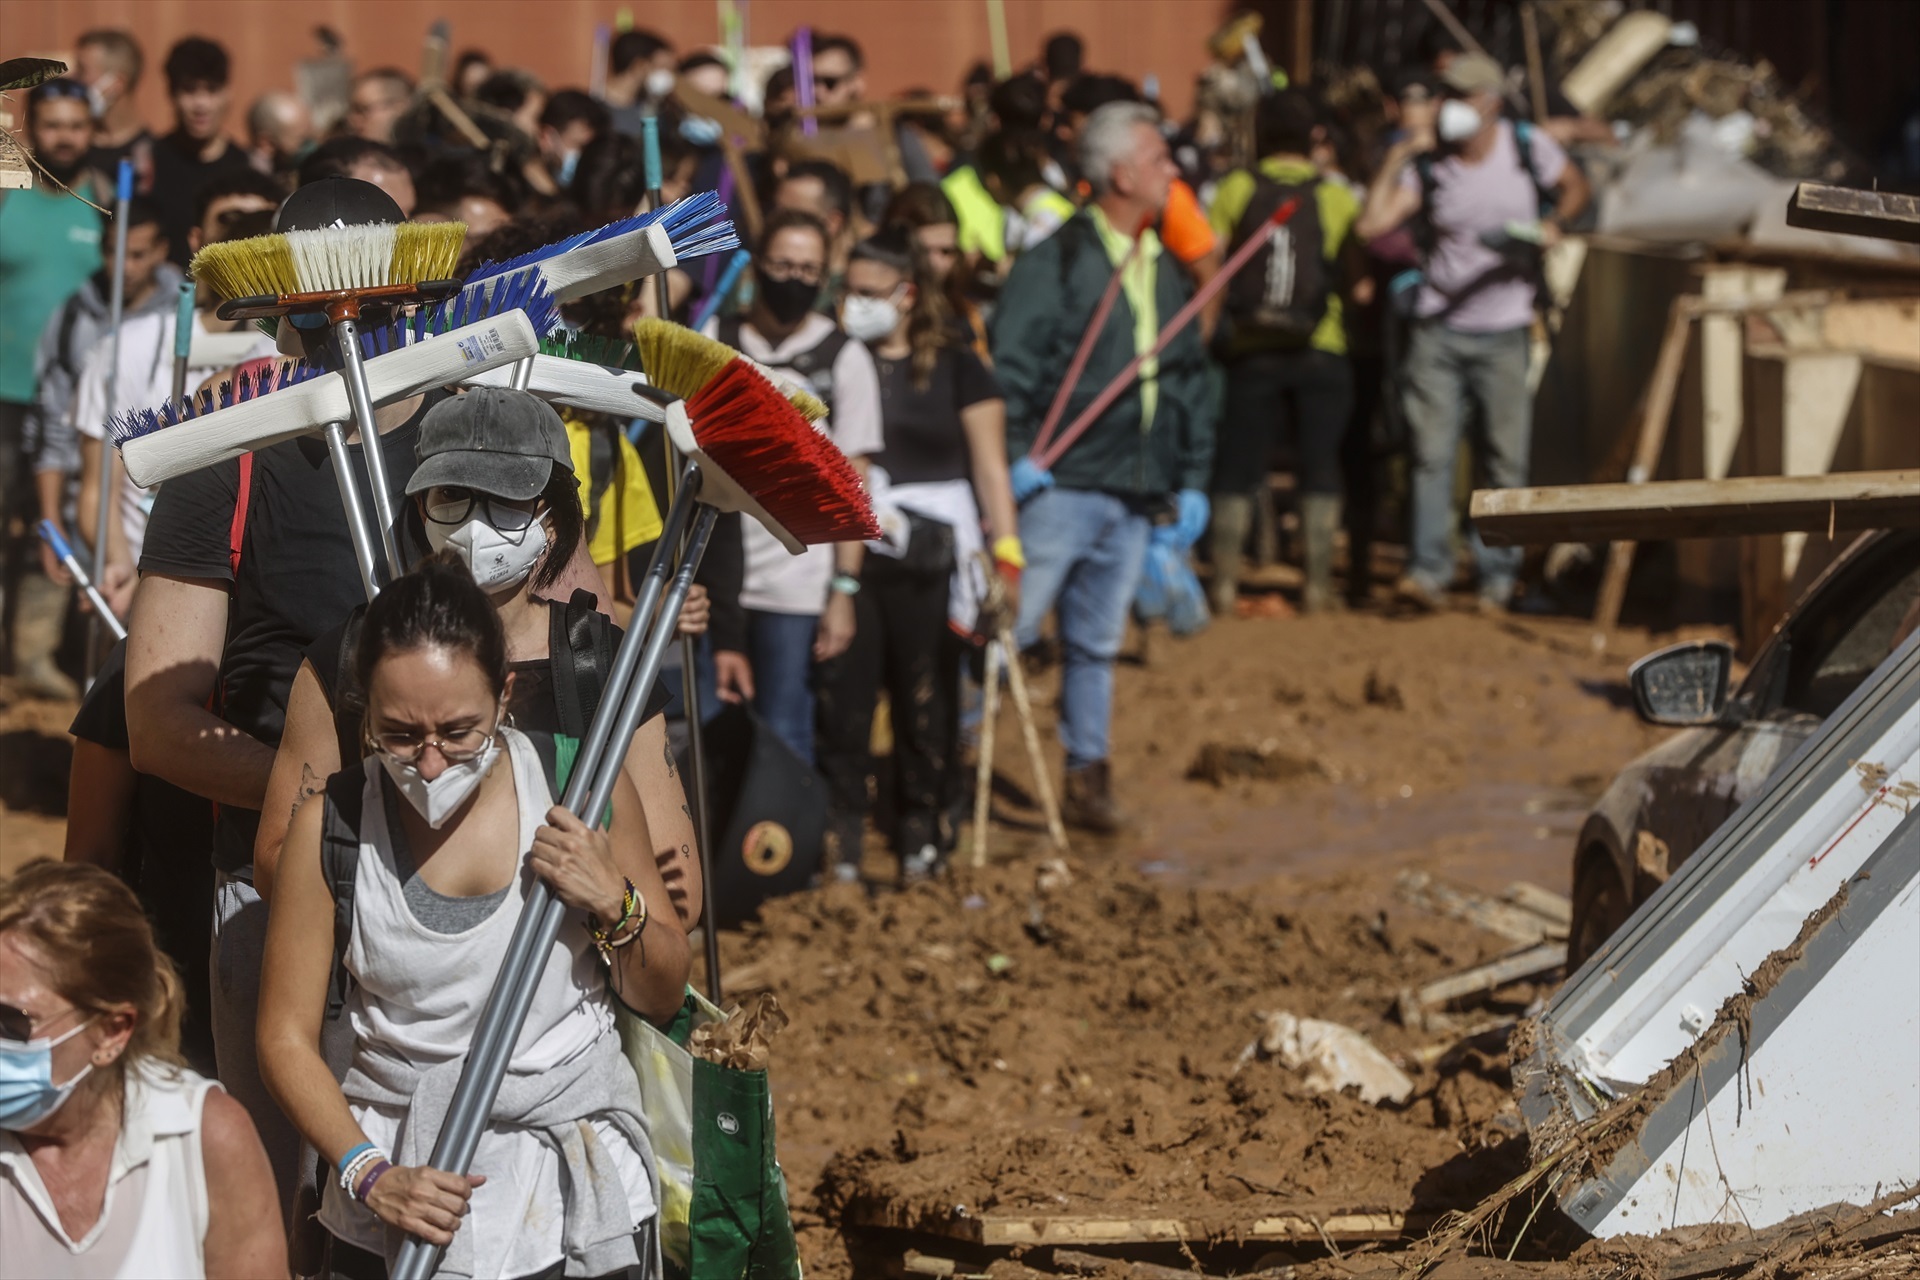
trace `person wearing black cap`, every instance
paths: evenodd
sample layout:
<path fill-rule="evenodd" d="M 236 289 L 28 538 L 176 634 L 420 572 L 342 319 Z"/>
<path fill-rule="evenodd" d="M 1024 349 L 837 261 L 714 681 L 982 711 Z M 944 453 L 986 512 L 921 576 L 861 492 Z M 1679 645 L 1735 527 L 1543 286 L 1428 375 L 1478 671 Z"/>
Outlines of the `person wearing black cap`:
<path fill-rule="evenodd" d="M 416 446 L 418 464 L 404 488 L 415 500 L 401 520 L 409 542 L 417 548 L 456 551 L 489 596 L 504 627 L 514 681 L 508 707 L 520 728 L 583 737 L 620 633 L 584 592 L 564 603 L 554 598 L 556 582 L 583 540 L 584 516 L 565 426 L 551 405 L 523 391 L 481 388 L 439 403 L 422 418 Z M 255 883 L 268 899 L 292 812 L 331 774 L 360 761 L 364 696 L 352 676 L 353 651 L 364 607 L 356 607 L 346 621 L 308 646 L 291 691 L 283 734 L 268 785 L 255 847 Z M 656 683 L 625 764 L 642 802 L 664 882 L 683 925 L 698 921 L 703 891 L 686 796 L 666 743 L 665 690 Z"/>

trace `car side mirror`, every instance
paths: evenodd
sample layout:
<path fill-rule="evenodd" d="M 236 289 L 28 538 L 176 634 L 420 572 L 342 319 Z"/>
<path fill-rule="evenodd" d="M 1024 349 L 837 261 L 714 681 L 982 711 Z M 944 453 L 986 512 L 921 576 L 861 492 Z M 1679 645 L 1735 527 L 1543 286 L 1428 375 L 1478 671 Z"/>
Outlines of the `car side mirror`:
<path fill-rule="evenodd" d="M 1649 723 L 1668 726 L 1695 726 L 1715 723 L 1720 718 L 1727 702 L 1733 659 L 1733 646 L 1719 640 L 1676 644 L 1643 658 L 1630 667 L 1629 678 L 1638 714 Z"/>

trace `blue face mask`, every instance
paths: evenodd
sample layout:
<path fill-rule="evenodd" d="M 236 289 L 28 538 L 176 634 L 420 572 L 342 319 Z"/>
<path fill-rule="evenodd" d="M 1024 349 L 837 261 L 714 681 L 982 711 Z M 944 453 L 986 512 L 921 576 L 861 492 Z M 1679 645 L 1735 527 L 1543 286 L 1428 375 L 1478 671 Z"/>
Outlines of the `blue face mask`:
<path fill-rule="evenodd" d="M 681 120 L 679 131 L 683 139 L 692 145 L 702 148 L 713 147 L 719 143 L 724 131 L 720 122 L 706 117 L 690 115 Z"/>
<path fill-rule="evenodd" d="M 91 1022 L 90 1017 L 63 1035 L 50 1039 L 44 1038 L 23 1042 L 0 1039 L 0 1129 L 18 1131 L 31 1128 L 56 1112 L 93 1068 L 91 1061 L 63 1085 L 52 1083 L 52 1049 L 80 1032 Z"/>

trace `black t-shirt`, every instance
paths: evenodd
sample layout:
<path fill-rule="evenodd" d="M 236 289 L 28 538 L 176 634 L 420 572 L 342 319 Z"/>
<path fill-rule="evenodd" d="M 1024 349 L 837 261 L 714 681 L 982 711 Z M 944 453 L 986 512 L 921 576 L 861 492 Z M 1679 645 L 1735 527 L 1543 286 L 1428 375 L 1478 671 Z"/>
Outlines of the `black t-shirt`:
<path fill-rule="evenodd" d="M 549 658 L 510 663 L 509 670 L 513 677 L 508 709 L 516 728 L 558 735 L 564 731 L 552 689 L 553 665 Z M 342 653 L 346 624 L 344 620 L 308 645 L 303 656 L 312 664 L 330 707 L 335 706 L 342 663 L 350 658 Z M 642 723 L 662 713 L 672 698 L 660 679 L 655 680 L 642 715 Z M 348 766 L 363 756 L 358 728 L 349 733 L 344 728 L 339 731 L 341 759 Z M 623 632 L 617 625 L 610 624 L 616 650 Z M 549 602 L 554 609 L 562 606 Z"/>
<path fill-rule="evenodd" d="M 241 472 L 237 459 L 164 482 L 156 498 L 141 557 L 141 573 L 232 582 L 226 642 L 219 677 L 217 709 L 224 719 L 272 748 L 280 742 L 289 693 L 305 647 L 365 600 L 329 452 L 321 439 L 303 436 L 254 453 L 238 576 L 229 571 L 229 545 Z M 413 471 L 420 418 L 445 392 L 427 394 L 420 409 L 406 424 L 380 437 L 395 510 L 405 508 L 404 486 Z M 250 865 L 258 813 L 222 805 L 215 837 L 215 866 L 228 873 Z M 372 505 L 358 443 L 349 446 L 364 499 Z"/>
<path fill-rule="evenodd" d="M 195 201 L 203 185 L 210 180 L 234 175 L 252 168 L 243 149 L 229 140 L 219 156 L 211 161 L 199 160 L 200 145 L 177 131 L 156 140 L 152 146 L 153 179 L 150 196 L 160 212 L 163 228 L 169 240 L 169 256 L 178 266 L 187 267 L 191 255 L 187 233 L 194 224 Z"/>
<path fill-rule="evenodd" d="M 924 391 L 914 385 L 912 357 L 893 359 L 874 354 L 881 388 L 884 447 L 871 461 L 886 470 L 889 480 L 895 484 L 938 482 L 969 478 L 971 471 L 970 454 L 960 415 L 962 410 L 985 400 L 1004 398 L 996 379 L 970 347 L 955 344 L 942 348 Z"/>

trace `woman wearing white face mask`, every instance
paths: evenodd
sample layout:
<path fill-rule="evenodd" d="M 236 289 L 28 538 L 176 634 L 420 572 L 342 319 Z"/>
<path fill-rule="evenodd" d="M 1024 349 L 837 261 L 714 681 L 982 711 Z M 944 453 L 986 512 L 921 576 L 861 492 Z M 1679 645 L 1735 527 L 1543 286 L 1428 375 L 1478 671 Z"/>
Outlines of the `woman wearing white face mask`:
<path fill-rule="evenodd" d="M 999 386 L 958 330 L 906 227 L 892 227 L 859 244 L 850 257 L 841 323 L 873 353 L 881 388 L 883 449 L 871 459 L 870 482 L 889 536 L 868 546 L 855 599 L 856 623 L 852 647 L 820 669 L 817 762 L 828 782 L 830 851 L 843 877 L 854 873 L 868 804 L 869 732 L 877 691 L 884 681 L 892 707 L 898 824 L 891 834 L 906 880 L 929 875 L 952 847 L 954 833 L 943 817 L 955 778 L 959 668 L 964 641 L 976 628 L 980 583 L 976 554 L 988 546 L 1012 595 L 1024 564 L 1008 474 L 1004 402 Z"/>
<path fill-rule="evenodd" d="M 566 430 L 551 406 L 524 391 L 478 389 L 439 404 L 422 421 L 416 452 L 419 463 L 406 488 L 417 502 L 404 521 L 410 540 L 456 553 L 491 600 L 505 631 L 515 681 L 511 709 L 520 728 L 583 736 L 620 632 L 579 595 L 569 604 L 545 598 L 583 536 L 583 515 Z M 270 897 L 289 817 L 298 799 L 317 790 L 326 777 L 365 754 L 359 726 L 365 700 L 349 665 L 357 614 L 309 646 L 289 698 L 285 729 L 269 780 L 256 847 L 256 884 Z M 699 917 L 703 889 L 685 792 L 666 742 L 665 691 L 657 687 L 627 757 L 627 773 L 639 792 L 675 913 L 688 925 Z"/>
<path fill-rule="evenodd" d="M 330 779 L 320 799 L 296 811 L 280 865 L 263 972 L 259 1038 L 263 1078 L 300 1133 L 333 1166 L 318 1218 L 330 1237 L 324 1275 L 380 1274 L 404 1232 L 450 1249 L 446 1267 L 458 1275 L 509 1277 L 543 1275 L 563 1261 L 583 1276 L 622 1274 L 654 1251 L 646 1231 L 659 1204 L 637 1081 L 619 1047 L 612 998 L 657 1021 L 679 1010 L 691 956 L 655 863 L 640 797 L 624 779 L 614 789 L 607 826 L 591 828 L 555 803 L 561 777 L 552 737 L 521 733 L 507 712 L 514 682 L 500 618 L 455 551 L 444 550 L 383 590 L 367 610 L 352 662 L 368 700 L 362 728 L 370 757 Z M 530 1010 L 469 1174 L 455 1175 L 426 1164 L 495 977 L 536 877 L 570 910 L 537 975 Z M 333 992 L 353 1033 L 351 1067 L 338 1083 L 320 1048 Z M 351 934 L 336 954 L 335 908 L 340 858 L 352 859 Z"/>
<path fill-rule="evenodd" d="M 244 1109 L 213 1082 L 181 1066 L 177 1048 L 184 996 L 170 961 L 157 951 L 141 906 L 124 883 L 97 866 L 43 862 L 32 863 L 0 883 L 0 1276 L 285 1276 L 287 1261 L 277 1194 L 265 1151 Z"/>

